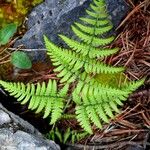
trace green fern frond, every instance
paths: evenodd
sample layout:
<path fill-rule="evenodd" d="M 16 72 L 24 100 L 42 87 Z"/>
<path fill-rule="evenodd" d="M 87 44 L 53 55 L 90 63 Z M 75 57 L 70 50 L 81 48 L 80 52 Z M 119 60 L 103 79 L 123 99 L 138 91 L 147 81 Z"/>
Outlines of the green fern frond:
<path fill-rule="evenodd" d="M 9 92 L 11 96 L 13 96 L 18 99 L 17 100 L 23 104 L 29 103 L 29 107 L 28 108 L 32 110 L 36 110 L 36 113 L 43 112 L 44 112 L 44 118 L 48 117 L 50 114 L 51 112 L 51 123 L 54 124 L 61 116 L 63 112 L 65 98 L 67 94 L 68 89 L 68 85 L 66 84 L 58 93 L 56 81 L 54 80 L 49 80 L 49 81 L 46 87 L 46 83 L 44 82 L 41 84 L 38 83 L 36 86 L 33 84 L 29 84 L 25 85 L 22 83 L 17 83 L 5 82 L 0 80 L 0 85 L 4 87 L 5 90 Z"/>
<path fill-rule="evenodd" d="M 93 2 L 96 6 L 101 7 L 105 7 L 106 5 L 105 0 L 93 0 Z"/>
<path fill-rule="evenodd" d="M 86 13 L 91 17 L 97 19 L 98 16 L 99 18 L 100 19 L 104 19 L 108 17 L 108 14 L 105 12 L 93 12 L 89 10 L 86 10 Z"/>
<path fill-rule="evenodd" d="M 69 48 L 63 48 L 59 47 L 45 37 L 44 36 L 45 43 L 47 50 L 47 54 L 49 55 L 54 66 L 54 72 L 57 72 L 57 77 L 61 78 L 59 82 L 64 84 L 64 87 L 59 91 L 57 87 L 57 82 L 54 80 L 49 80 L 48 85 L 44 82 L 41 84 L 37 82 L 37 85 L 31 84 L 24 85 L 23 83 L 15 83 L 0 81 L 0 85 L 2 86 L 13 96 L 22 104 L 29 103 L 29 109 L 34 110 L 36 113 L 43 112 L 44 114 L 43 118 L 50 116 L 51 118 L 50 124 L 55 124 L 57 120 L 61 118 L 66 101 L 72 99 L 71 107 L 75 105 L 75 112 L 76 118 L 79 123 L 84 130 L 92 135 L 92 126 L 94 125 L 98 127 L 98 128 L 102 128 L 103 123 L 109 123 L 109 120 L 114 118 L 115 114 L 119 112 L 119 107 L 122 106 L 124 101 L 127 100 L 128 96 L 140 86 L 144 83 L 144 79 L 139 81 L 129 82 L 122 84 L 118 86 L 116 81 L 115 85 L 110 84 L 109 82 L 115 75 L 119 74 L 124 71 L 124 67 L 116 67 L 108 65 L 96 58 L 103 58 L 113 54 L 117 52 L 118 48 L 109 49 L 105 47 L 109 44 L 114 40 L 114 36 L 106 36 L 106 34 L 113 28 L 109 20 L 109 16 L 106 9 L 105 0 L 93 0 L 88 10 L 86 10 L 87 14 L 87 18 L 83 17 L 80 18 L 80 23 L 75 22 L 72 26 L 72 30 L 78 39 L 78 41 L 68 37 L 64 35 L 59 35 L 61 39 L 65 42 Z M 56 130 L 57 137 L 63 142 L 63 136 Z M 103 77 L 110 77 L 113 73 L 113 76 L 106 82 L 103 81 Z M 66 133 L 65 136 L 65 142 L 70 135 Z M 100 80 L 98 83 L 96 76 L 100 76 Z M 72 88 L 70 90 L 69 88 L 70 83 Z M 67 93 L 69 94 L 67 98 Z"/>
<path fill-rule="evenodd" d="M 95 36 L 87 35 L 89 34 L 84 33 L 76 28 L 75 26 L 72 26 L 72 29 L 75 34 L 83 41 L 88 44 L 90 44 L 95 47 L 108 45 L 109 44 L 114 40 L 114 37 L 113 36 L 106 38 L 99 38 Z"/>
<path fill-rule="evenodd" d="M 91 127 L 89 117 L 86 110 L 84 106 L 77 106 L 76 109 L 76 116 L 77 120 L 81 126 L 84 130 L 91 134 L 93 133 Z"/>
<path fill-rule="evenodd" d="M 132 81 L 125 83 L 125 84 L 122 88 L 122 90 L 126 90 L 130 92 L 131 93 L 137 89 L 137 87 L 139 87 L 144 84 L 145 79 L 145 78 L 138 81 Z"/>
<path fill-rule="evenodd" d="M 88 18 L 81 17 L 80 20 L 87 24 L 98 27 L 103 26 L 105 26 L 111 23 L 110 22 L 109 20 L 99 20 Z"/>
<path fill-rule="evenodd" d="M 95 105 L 95 109 L 100 118 L 103 122 L 109 123 L 109 119 L 105 112 L 103 107 L 100 105 Z"/>
<path fill-rule="evenodd" d="M 61 119 L 61 116 L 63 112 L 64 104 L 64 100 L 62 98 L 58 98 L 54 100 L 54 102 L 52 112 L 51 119 L 52 117 L 50 124 L 54 124 L 60 117 Z"/>
<path fill-rule="evenodd" d="M 66 81 L 71 77 L 73 73 L 81 69 L 82 68 L 84 68 L 87 73 L 116 73 L 120 72 L 124 70 L 124 68 L 120 67 L 115 67 L 109 66 L 99 61 L 88 59 L 87 57 L 80 55 L 79 55 L 72 51 L 66 49 L 62 49 L 50 42 L 49 42 L 47 38 L 45 38 L 45 40 L 46 46 L 48 50 L 48 54 L 51 56 L 52 54 L 52 59 L 54 67 L 55 66 L 62 66 L 58 69 L 59 68 L 53 70 L 55 71 L 59 71 L 58 77 L 63 77 L 66 79 L 63 81 Z M 67 69 L 63 69 L 69 64 L 68 68 L 72 71 L 70 72 L 68 72 Z M 58 56 L 59 54 L 59 58 L 58 60 Z M 61 56 L 60 54 L 61 52 Z M 69 67 L 70 65 L 70 69 Z"/>
<path fill-rule="evenodd" d="M 89 130 L 91 124 L 89 123 L 91 122 L 95 125 L 100 128 L 102 127 L 101 124 L 103 124 L 99 121 L 101 120 L 107 123 L 109 122 L 109 118 L 112 119 L 114 118 L 114 112 L 119 113 L 119 112 L 118 106 L 120 105 L 121 106 L 125 100 L 127 100 L 128 95 L 130 94 L 136 89 L 143 84 L 144 80 L 143 80 L 132 83 L 131 86 L 129 86 L 125 88 L 121 89 L 109 88 L 111 87 L 105 87 L 101 85 L 99 87 L 98 84 L 95 88 L 91 86 L 83 85 L 84 84 L 80 83 L 80 90 L 75 89 L 73 95 L 73 99 L 77 106 L 76 107 L 76 111 L 77 119 L 80 124 L 84 129 L 85 131 L 90 132 L 91 132 L 90 129 Z M 85 121 L 85 117 L 87 117 L 86 119 Z"/>
<path fill-rule="evenodd" d="M 108 48 L 97 48 L 87 44 L 81 43 L 79 43 L 79 42 L 69 38 L 63 35 L 59 35 L 64 42 L 73 50 L 77 53 L 78 53 L 84 56 L 89 55 L 89 58 L 94 58 L 98 57 L 97 58 L 101 57 L 102 58 L 116 53 L 119 49 L 117 48 L 110 49 Z"/>
<path fill-rule="evenodd" d="M 101 5 L 98 6 L 91 3 L 90 6 L 90 7 L 94 12 L 99 13 L 107 13 L 106 8 L 106 7 L 103 2 L 103 6 Z"/>
<path fill-rule="evenodd" d="M 82 31 L 88 34 L 93 35 L 93 34 L 96 35 L 101 35 L 108 32 L 112 29 L 112 26 L 110 25 L 102 27 L 102 26 L 98 28 L 99 27 L 93 28 L 91 25 L 91 27 L 84 25 L 83 25 L 79 23 L 75 23 L 76 26 Z"/>

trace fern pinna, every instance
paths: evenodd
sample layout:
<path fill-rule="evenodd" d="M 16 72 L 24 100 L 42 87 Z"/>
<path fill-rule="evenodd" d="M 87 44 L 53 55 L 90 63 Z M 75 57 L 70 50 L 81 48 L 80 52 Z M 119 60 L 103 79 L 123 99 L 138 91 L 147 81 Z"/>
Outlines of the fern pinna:
<path fill-rule="evenodd" d="M 25 104 L 29 102 L 29 106 L 28 108 L 32 110 L 37 110 L 34 112 L 38 113 L 44 110 L 44 113 L 43 118 L 45 118 L 49 116 L 51 113 L 51 122 L 49 123 L 53 124 L 60 118 L 63 111 L 63 109 L 65 105 L 64 103 L 65 101 L 68 89 L 68 85 L 66 84 L 63 88 L 58 91 L 56 81 L 54 80 L 49 80 L 49 83 L 48 81 L 47 86 L 45 82 L 44 82 L 40 85 L 38 82 L 37 85 L 31 84 L 24 85 L 23 83 L 15 83 L 0 81 L 0 83 L 5 89 L 5 90 L 9 92 L 11 96 L 14 96 L 21 104 Z"/>
<path fill-rule="evenodd" d="M 50 80 L 46 87 L 45 83 L 40 84 L 38 83 L 36 87 L 32 84 L 25 85 L 22 83 L 8 83 L 0 80 L 0 84 L 13 95 L 23 104 L 29 102 L 29 108 L 34 110 L 36 108 L 36 112 L 40 112 L 44 110 L 44 118 L 50 115 L 51 117 L 51 124 L 53 124 L 60 118 L 64 111 L 63 110 L 68 98 L 73 100 L 72 103 L 75 103 L 75 115 L 77 120 L 84 130 L 88 132 L 88 133 L 92 133 L 92 124 L 101 129 L 104 122 L 108 123 L 110 118 L 114 118 L 114 114 L 119 112 L 118 106 L 123 104 L 123 100 L 124 102 L 130 94 L 143 84 L 144 80 L 133 82 L 129 82 L 120 86 L 112 86 L 109 82 L 105 83 L 96 79 L 96 75 L 105 76 L 122 73 L 125 69 L 122 67 L 114 67 L 106 64 L 101 61 L 100 60 L 117 52 L 118 48 L 109 49 L 105 47 L 109 44 L 114 40 L 114 36 L 105 36 L 112 29 L 112 25 L 108 18 L 109 16 L 106 10 L 105 0 L 93 0 L 88 10 L 86 10 L 87 16 L 80 18 L 80 22 L 75 22 L 72 26 L 72 30 L 78 38 L 78 41 L 64 35 L 58 35 L 68 46 L 68 48 L 63 48 L 59 47 L 45 37 L 44 38 L 47 50 L 47 54 L 49 55 L 52 62 L 55 67 L 54 71 L 58 73 L 57 75 L 60 79 L 60 83 L 62 83 L 66 86 L 59 91 L 57 91 L 57 86 L 55 80 Z M 74 85 L 71 94 L 67 98 L 67 93 L 70 84 Z"/>

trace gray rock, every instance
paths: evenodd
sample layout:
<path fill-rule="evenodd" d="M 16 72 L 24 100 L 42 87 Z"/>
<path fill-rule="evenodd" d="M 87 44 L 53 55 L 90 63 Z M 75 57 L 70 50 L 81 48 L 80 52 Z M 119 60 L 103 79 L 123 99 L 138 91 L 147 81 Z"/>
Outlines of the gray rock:
<path fill-rule="evenodd" d="M 34 150 L 59 150 L 59 148 L 54 142 L 47 140 L 42 139 L 38 137 L 27 133 L 23 131 L 18 130 L 18 131 L 14 133 L 11 129 L 0 129 L 0 149 L 3 150 Z"/>
<path fill-rule="evenodd" d="M 24 45 L 25 48 L 31 49 L 35 49 L 44 48 L 43 35 L 47 35 L 52 41 L 58 44 L 62 44 L 62 42 L 58 37 L 57 35 L 61 33 L 69 36 L 72 37 L 72 32 L 70 27 L 73 22 L 78 20 L 78 18 L 85 15 L 85 9 L 88 7 L 91 0 L 44 0 L 46 1 L 34 8 L 28 17 L 27 26 L 28 30 L 22 39 L 21 39 L 16 42 L 14 47 L 16 47 L 20 45 Z M 117 27 L 120 22 L 126 14 L 127 13 L 129 8 L 123 0 L 106 0 L 108 5 L 108 10 L 111 16 L 114 27 Z M 40 58 L 37 59 L 43 59 L 44 57 L 44 53 L 40 53 Z M 39 56 L 39 52 L 37 52 L 33 55 L 38 56 Z"/>
<path fill-rule="evenodd" d="M 6 113 L 2 110 L 0 110 L 0 125 L 6 124 L 11 122 L 11 119 L 7 113 Z"/>
<path fill-rule="evenodd" d="M 30 124 L 19 117 L 12 113 L 7 110 L 0 104 L 0 150 L 40 150 L 60 150 L 59 146 L 52 141 L 44 138 L 41 133 Z"/>
<path fill-rule="evenodd" d="M 26 121 L 25 121 L 18 116 L 14 114 L 11 112 L 10 112 L 2 106 L 1 102 L 0 105 L 0 110 L 1 112 L 5 112 L 10 118 L 11 120 L 8 122 L 6 123 L 5 121 L 5 127 L 13 127 L 14 132 L 15 131 L 19 129 L 20 127 L 24 129 L 23 130 L 32 134 L 37 134 L 35 135 L 41 136 L 41 133 L 30 124 Z M 0 125 L 0 128 L 4 127 L 2 126 L 4 125 Z"/>

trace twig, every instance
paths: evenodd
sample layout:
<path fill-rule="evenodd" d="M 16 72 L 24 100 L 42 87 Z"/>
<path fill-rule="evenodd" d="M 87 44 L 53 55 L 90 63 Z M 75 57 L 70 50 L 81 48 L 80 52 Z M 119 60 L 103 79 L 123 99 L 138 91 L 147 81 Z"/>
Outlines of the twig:
<path fill-rule="evenodd" d="M 17 50 L 22 51 L 31 52 L 42 51 L 46 51 L 46 49 L 29 49 L 17 48 L 19 49 L 15 48 L 8 48 L 8 50 L 15 51 Z"/>

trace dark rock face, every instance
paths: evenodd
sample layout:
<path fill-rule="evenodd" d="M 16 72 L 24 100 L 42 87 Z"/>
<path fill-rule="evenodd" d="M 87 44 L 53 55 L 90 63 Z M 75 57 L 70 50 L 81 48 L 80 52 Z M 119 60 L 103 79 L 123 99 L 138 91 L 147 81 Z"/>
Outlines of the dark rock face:
<path fill-rule="evenodd" d="M 60 44 L 62 41 L 58 38 L 57 34 L 63 34 L 67 35 L 71 37 L 73 35 L 70 27 L 73 22 L 78 20 L 78 18 L 85 15 L 85 10 L 89 5 L 92 0 L 44 0 L 46 1 L 34 8 L 28 18 L 27 25 L 28 30 L 22 39 L 18 40 L 15 44 L 15 48 L 16 47 L 23 44 L 26 48 L 38 49 L 39 48 L 44 48 L 43 38 L 43 34 L 44 35 L 48 36 L 49 39 L 58 44 Z M 108 5 L 108 10 L 111 16 L 114 27 L 117 27 L 120 22 L 126 14 L 129 8 L 123 0 L 106 0 Z"/>

